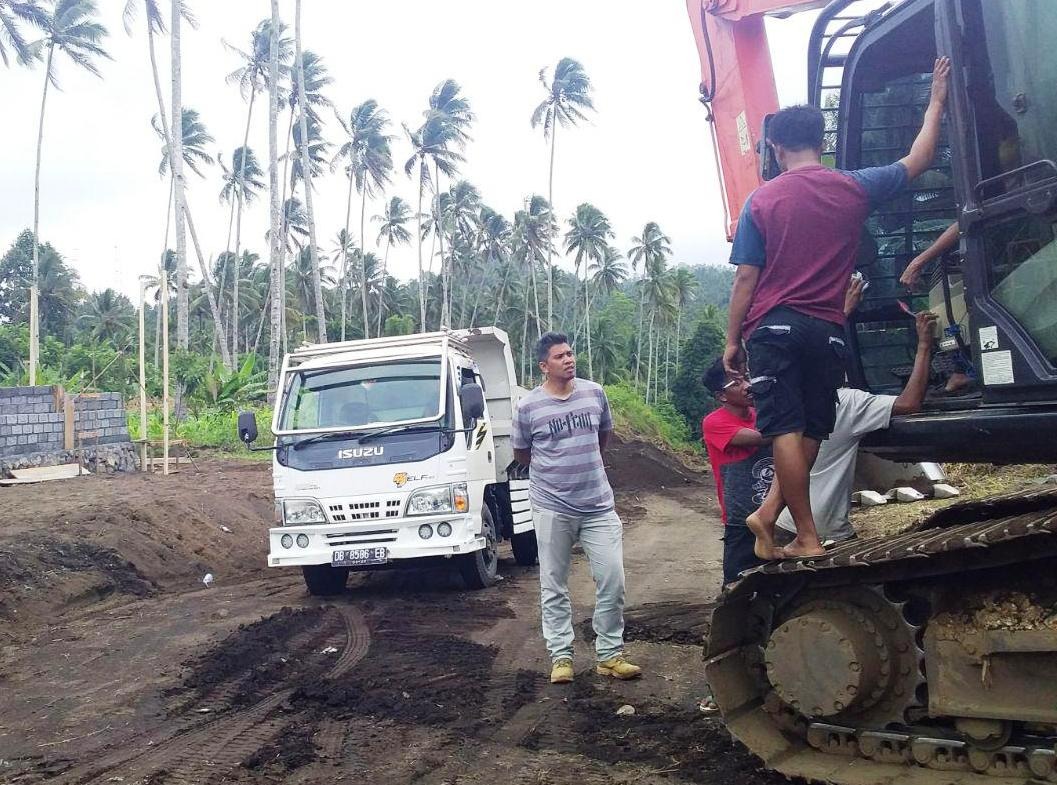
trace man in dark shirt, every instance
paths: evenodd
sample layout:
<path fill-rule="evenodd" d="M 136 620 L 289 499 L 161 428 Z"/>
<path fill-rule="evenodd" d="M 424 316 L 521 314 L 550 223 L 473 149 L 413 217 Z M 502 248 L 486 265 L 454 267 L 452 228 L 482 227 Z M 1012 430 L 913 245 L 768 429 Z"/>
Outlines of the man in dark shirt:
<path fill-rule="evenodd" d="M 747 523 L 756 536 L 755 553 L 761 558 L 805 557 L 823 554 L 812 515 L 809 491 L 809 474 L 822 440 L 829 436 L 834 424 L 837 388 L 843 383 L 845 355 L 843 302 L 848 281 L 854 267 L 864 222 L 873 207 L 893 196 L 931 165 L 939 137 L 950 68 L 949 59 L 940 57 L 934 67 L 931 98 L 922 127 L 907 156 L 888 166 L 841 173 L 820 163 L 825 128 L 822 113 L 814 107 L 794 106 L 776 114 L 769 128 L 769 140 L 783 173 L 754 191 L 743 207 L 730 259 L 737 267 L 731 299 L 724 365 L 730 375 L 746 375 L 746 349 L 760 433 L 773 439 L 776 480 L 765 503 L 768 509 L 788 506 L 796 525 L 797 538 L 783 549 L 774 548 L 772 516 L 748 516 Z"/>

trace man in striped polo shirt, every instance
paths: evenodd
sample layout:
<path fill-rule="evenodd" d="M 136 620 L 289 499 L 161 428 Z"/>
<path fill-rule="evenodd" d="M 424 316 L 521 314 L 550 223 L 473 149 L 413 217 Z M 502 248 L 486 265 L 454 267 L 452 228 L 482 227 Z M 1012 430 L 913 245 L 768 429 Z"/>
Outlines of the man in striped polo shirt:
<path fill-rule="evenodd" d="M 516 461 L 530 467 L 530 495 L 539 553 L 543 634 L 552 660 L 551 683 L 570 683 L 573 678 L 573 626 L 568 580 L 574 542 L 579 541 L 589 560 L 597 590 L 593 624 L 596 635 L 597 673 L 620 679 L 639 677 L 641 669 L 623 658 L 623 609 L 625 597 L 621 522 L 615 511 L 614 498 L 601 458 L 613 426 L 605 390 L 592 381 L 576 378 L 576 359 L 565 335 L 548 331 L 536 344 L 536 358 L 546 381 L 521 399 L 513 419 L 512 442 Z"/>

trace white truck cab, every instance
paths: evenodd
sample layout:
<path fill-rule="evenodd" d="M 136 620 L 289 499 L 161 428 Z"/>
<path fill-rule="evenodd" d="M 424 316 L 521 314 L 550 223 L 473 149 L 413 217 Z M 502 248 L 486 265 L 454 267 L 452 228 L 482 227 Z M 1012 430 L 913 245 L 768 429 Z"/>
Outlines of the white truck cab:
<path fill-rule="evenodd" d="M 515 463 L 509 437 L 514 407 L 524 390 L 517 386 L 508 338 L 504 331 L 492 327 L 304 346 L 284 358 L 271 428 L 274 435 L 273 480 L 277 525 L 270 530 L 268 564 L 273 567 L 301 567 L 310 594 L 327 595 L 343 591 L 349 571 L 450 561 L 471 588 L 484 588 L 495 583 L 498 541 L 509 538 L 518 564 L 534 564 L 537 553 L 528 493 L 527 471 Z M 239 416 L 239 438 L 249 444 L 258 436 L 251 412 Z"/>

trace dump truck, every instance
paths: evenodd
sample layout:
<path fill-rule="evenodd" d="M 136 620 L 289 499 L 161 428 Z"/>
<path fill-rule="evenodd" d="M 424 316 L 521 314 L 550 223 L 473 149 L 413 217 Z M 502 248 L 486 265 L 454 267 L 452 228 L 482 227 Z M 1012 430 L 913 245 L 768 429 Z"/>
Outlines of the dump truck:
<path fill-rule="evenodd" d="M 709 125 L 726 209 L 722 222 L 730 235 L 750 191 L 779 173 L 767 142 L 768 118 L 779 109 L 765 19 L 818 10 L 807 46 L 806 96 L 826 117 L 823 162 L 846 170 L 887 164 L 905 155 L 922 121 L 935 57 L 952 58 L 945 131 L 933 166 L 903 193 L 878 207 L 867 223 L 856 268 L 872 284 L 846 329 L 849 384 L 876 393 L 899 392 L 917 345 L 911 312 L 930 307 L 947 323 L 939 349 L 960 354 L 976 370 L 976 385 L 961 395 L 928 397 L 921 413 L 892 418 L 891 427 L 864 440 L 864 449 L 893 460 L 1010 463 L 1057 462 L 1057 94 L 1056 7 L 1045 0 L 686 0 L 701 65 L 701 95 Z M 719 597 L 706 647 L 705 670 L 728 729 L 769 767 L 787 776 L 847 785 L 918 784 L 1057 781 L 1057 490 L 1042 484 L 1028 491 L 954 504 L 895 537 L 843 542 L 819 559 L 775 561 L 748 573 Z M 936 265 L 928 292 L 907 292 L 898 281 L 907 264 L 955 221 L 960 229 L 960 247 Z"/>
<path fill-rule="evenodd" d="M 300 567 L 310 594 L 322 596 L 343 592 L 350 571 L 448 564 L 459 571 L 469 588 L 482 589 L 496 582 L 499 542 L 508 539 L 518 564 L 535 564 L 537 551 L 528 492 L 527 469 L 515 463 L 510 438 L 514 408 L 525 390 L 518 386 L 508 337 L 502 329 L 484 328 L 307 345 L 286 355 L 281 368 L 271 429 L 274 439 L 272 449 L 276 525 L 269 530 L 269 567 Z M 257 424 L 252 411 L 239 414 L 239 439 L 249 446 L 258 438 Z"/>

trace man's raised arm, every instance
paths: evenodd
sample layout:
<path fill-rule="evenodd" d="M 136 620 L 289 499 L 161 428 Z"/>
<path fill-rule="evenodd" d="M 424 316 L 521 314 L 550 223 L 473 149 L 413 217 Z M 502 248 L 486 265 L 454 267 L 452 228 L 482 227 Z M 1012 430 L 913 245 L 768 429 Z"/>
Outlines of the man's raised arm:
<path fill-rule="evenodd" d="M 932 164 L 939 139 L 942 119 L 947 98 L 951 65 L 949 57 L 941 57 L 936 60 L 934 67 L 930 101 L 925 113 L 922 126 L 907 156 L 899 160 L 907 170 L 909 180 L 913 180 L 927 170 Z"/>

